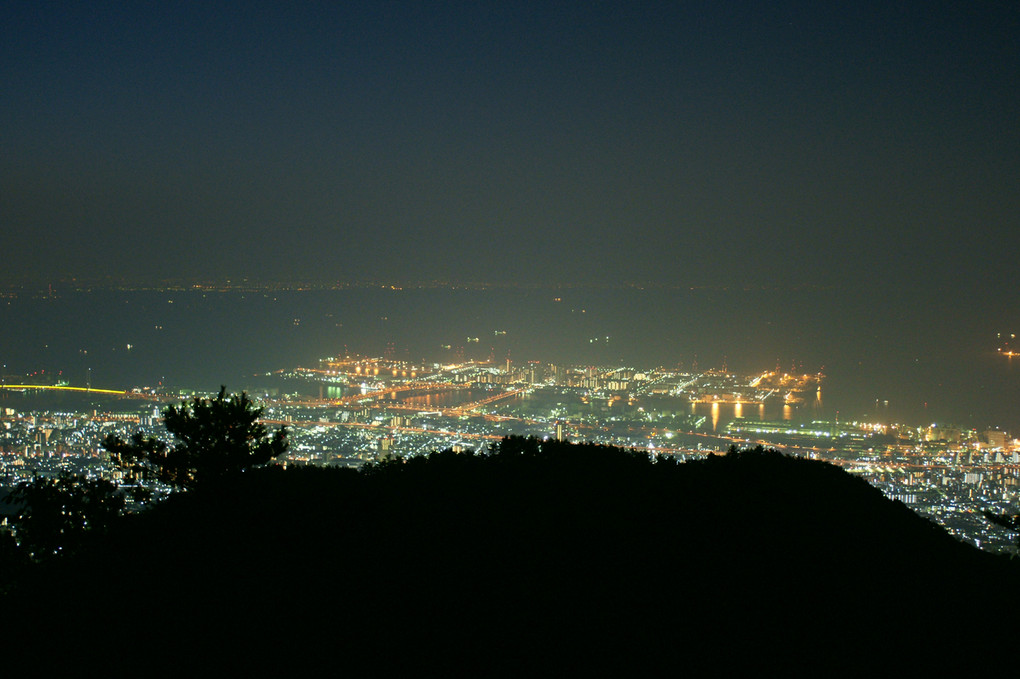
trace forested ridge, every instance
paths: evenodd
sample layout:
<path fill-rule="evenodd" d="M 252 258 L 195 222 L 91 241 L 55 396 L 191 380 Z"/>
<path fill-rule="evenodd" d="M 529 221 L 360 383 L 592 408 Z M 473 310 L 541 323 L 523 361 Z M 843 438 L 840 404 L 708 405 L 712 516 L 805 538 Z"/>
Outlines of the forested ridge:
<path fill-rule="evenodd" d="M 329 641 L 353 659 L 384 642 L 411 654 L 465 644 L 481 654 L 527 648 L 558 656 L 568 648 L 661 634 L 681 639 L 738 627 L 772 635 L 788 624 L 805 631 L 879 627 L 978 615 L 984 606 L 1012 603 L 1018 578 L 1016 563 L 967 546 L 863 481 L 831 465 L 756 448 L 684 463 L 599 445 L 508 438 L 486 454 L 435 453 L 428 457 L 380 463 L 361 470 L 265 466 L 179 493 L 147 511 L 130 516 L 72 556 L 41 564 L 5 597 L 7 616 L 37 640 L 48 624 L 108 639 L 124 633 L 126 620 L 139 629 L 131 643 L 144 648 L 175 640 L 208 647 L 223 630 L 245 630 L 255 637 Z M 995 582 L 994 594 L 974 584 Z M 253 653 L 279 648 L 255 645 Z"/>

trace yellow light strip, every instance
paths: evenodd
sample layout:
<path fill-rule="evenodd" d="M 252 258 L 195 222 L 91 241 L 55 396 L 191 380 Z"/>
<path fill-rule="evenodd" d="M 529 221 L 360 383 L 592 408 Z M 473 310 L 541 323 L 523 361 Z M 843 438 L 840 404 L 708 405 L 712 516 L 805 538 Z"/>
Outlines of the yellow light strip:
<path fill-rule="evenodd" d="M 124 391 L 82 387 L 60 386 L 46 385 L 0 385 L 0 389 L 35 389 L 58 390 L 63 390 L 94 393 L 121 395 L 125 395 L 129 392 Z"/>

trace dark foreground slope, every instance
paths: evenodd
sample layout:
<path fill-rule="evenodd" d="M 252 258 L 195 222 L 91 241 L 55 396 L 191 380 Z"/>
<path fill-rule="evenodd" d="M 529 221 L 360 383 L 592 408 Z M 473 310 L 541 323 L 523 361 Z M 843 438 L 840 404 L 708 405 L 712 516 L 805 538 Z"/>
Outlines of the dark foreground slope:
<path fill-rule="evenodd" d="M 912 630 L 977 624 L 986 609 L 1012 605 L 1018 580 L 1012 564 L 967 547 L 857 478 L 829 465 L 757 450 L 678 465 L 604 447 L 511 439 L 490 457 L 442 453 L 361 473 L 344 470 L 270 468 L 247 473 L 234 483 L 182 495 L 131 521 L 86 554 L 38 573 L 5 602 L 8 614 L 34 641 L 58 629 L 78 639 L 116 640 L 118 650 L 200 648 L 207 653 L 255 658 L 300 646 L 305 654 L 327 653 L 345 663 L 416 663 L 439 657 L 457 665 L 473 666 L 620 661 L 614 647 L 662 660 L 708 648 L 720 639 L 843 639 L 858 632 L 871 640 L 893 631 L 901 642 Z"/>

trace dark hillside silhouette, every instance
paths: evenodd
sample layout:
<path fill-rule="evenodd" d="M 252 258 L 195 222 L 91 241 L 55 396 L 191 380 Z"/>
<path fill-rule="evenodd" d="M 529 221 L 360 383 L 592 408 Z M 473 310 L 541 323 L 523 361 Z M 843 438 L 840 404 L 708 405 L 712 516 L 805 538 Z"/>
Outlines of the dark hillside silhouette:
<path fill-rule="evenodd" d="M 42 626 L 59 610 L 63 623 L 92 634 L 116 634 L 129 614 L 147 629 L 134 643 L 159 646 L 173 639 L 213 651 L 222 629 L 266 638 L 246 652 L 272 653 L 278 643 L 301 641 L 336 654 L 338 666 L 409 661 L 458 649 L 456 667 L 493 661 L 524 668 L 549 657 L 565 663 L 584 647 L 588 664 L 610 643 L 644 649 L 643 656 L 669 661 L 678 643 L 689 647 L 741 629 L 760 641 L 782 634 L 846 633 L 848 629 L 886 630 L 893 621 L 901 636 L 918 620 L 975 614 L 972 582 L 1018 583 L 1013 565 L 963 544 L 866 483 L 832 466 L 758 449 L 684 463 L 602 446 L 509 438 L 488 456 L 439 452 L 429 457 L 385 463 L 362 470 L 267 467 L 204 485 L 124 522 L 120 531 L 97 540 L 90 552 L 38 572 L 5 602 L 18 618 Z M 648 644 L 659 637 L 675 640 L 666 645 Z"/>

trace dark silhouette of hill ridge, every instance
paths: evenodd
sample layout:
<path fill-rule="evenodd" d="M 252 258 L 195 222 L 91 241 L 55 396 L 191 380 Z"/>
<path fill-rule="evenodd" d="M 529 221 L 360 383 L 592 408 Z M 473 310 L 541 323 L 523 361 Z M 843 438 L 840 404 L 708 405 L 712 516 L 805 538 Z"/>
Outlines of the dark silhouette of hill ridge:
<path fill-rule="evenodd" d="M 736 624 L 768 635 L 782 629 L 881 629 L 895 618 L 905 630 L 912 621 L 980 615 L 981 600 L 967 587 L 976 582 L 999 582 L 999 593 L 1017 588 L 1015 564 L 965 545 L 868 484 L 834 466 L 759 449 L 683 463 L 603 446 L 510 438 L 489 456 L 443 452 L 362 470 L 270 467 L 247 472 L 233 482 L 201 487 L 136 516 L 81 555 L 43 569 L 9 597 L 8 609 L 30 629 L 52 619 L 92 634 L 119 634 L 128 616 L 148 630 L 137 643 L 163 643 L 169 637 L 207 645 L 214 630 L 246 630 L 273 638 L 314 640 L 343 650 L 350 662 L 391 662 L 366 650 L 394 646 L 411 658 L 461 647 L 474 649 L 482 659 L 494 651 L 517 663 L 563 655 L 570 648 L 601 646 L 607 640 L 637 644 L 643 635 L 664 632 L 690 640 Z"/>

